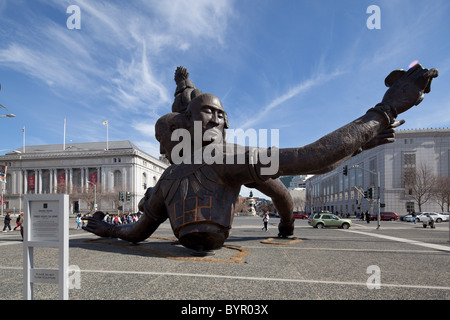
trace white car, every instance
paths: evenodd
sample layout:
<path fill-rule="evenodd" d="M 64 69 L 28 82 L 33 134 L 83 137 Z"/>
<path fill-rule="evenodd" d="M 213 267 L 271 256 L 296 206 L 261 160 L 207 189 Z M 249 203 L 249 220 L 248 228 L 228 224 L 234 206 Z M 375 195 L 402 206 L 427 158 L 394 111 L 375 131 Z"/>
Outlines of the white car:
<path fill-rule="evenodd" d="M 440 212 L 442 213 L 438 213 L 443 216 L 444 216 L 443 222 L 444 221 L 449 221 L 449 213 L 447 212 Z"/>
<path fill-rule="evenodd" d="M 439 223 L 448 219 L 449 218 L 444 215 L 443 215 L 433 212 L 423 212 L 425 213 L 421 213 L 417 214 L 416 219 L 417 223 L 418 222 L 428 221 L 428 215 L 437 223 Z"/>

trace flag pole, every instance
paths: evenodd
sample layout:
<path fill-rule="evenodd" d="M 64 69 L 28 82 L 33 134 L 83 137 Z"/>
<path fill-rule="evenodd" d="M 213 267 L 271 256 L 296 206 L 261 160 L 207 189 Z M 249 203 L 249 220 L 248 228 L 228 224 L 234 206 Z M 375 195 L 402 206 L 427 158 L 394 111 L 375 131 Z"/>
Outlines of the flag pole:
<path fill-rule="evenodd" d="M 65 150 L 65 146 L 66 132 L 66 118 L 64 118 L 64 126 L 63 141 L 63 150 Z"/>
<path fill-rule="evenodd" d="M 107 133 L 106 146 L 106 150 L 110 149 L 109 148 L 108 143 L 109 138 L 108 140 L 108 133 L 109 127 L 108 129 L 109 123 L 109 121 L 108 120 L 104 120 L 102 124 L 107 126 Z"/>
<path fill-rule="evenodd" d="M 25 125 L 23 128 L 23 153 L 25 153 Z"/>

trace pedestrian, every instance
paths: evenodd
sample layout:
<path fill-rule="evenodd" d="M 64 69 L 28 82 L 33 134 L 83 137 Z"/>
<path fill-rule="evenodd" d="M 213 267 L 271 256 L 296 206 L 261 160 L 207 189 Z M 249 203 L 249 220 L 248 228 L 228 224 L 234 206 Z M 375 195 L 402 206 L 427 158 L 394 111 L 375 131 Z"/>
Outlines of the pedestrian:
<path fill-rule="evenodd" d="M 369 223 L 370 223 L 370 213 L 368 209 L 365 214 L 366 222 Z"/>
<path fill-rule="evenodd" d="M 430 228 L 435 228 L 435 223 L 433 217 L 428 214 L 427 216 L 428 220 L 428 225 L 429 223 Z"/>
<path fill-rule="evenodd" d="M 7 228 L 9 228 L 9 231 L 11 231 L 11 227 L 10 225 L 11 219 L 9 211 L 8 213 L 6 213 L 4 220 L 4 225 L 3 232 L 7 232 L 6 229 Z"/>
<path fill-rule="evenodd" d="M 77 229 L 81 229 L 81 225 L 82 221 L 81 216 L 82 215 L 78 214 L 76 220 L 77 225 L 76 229 L 79 230 Z"/>
<path fill-rule="evenodd" d="M 412 211 L 411 216 L 412 216 L 412 220 L 414 223 L 415 225 L 416 223 L 416 215 L 415 211 Z"/>
<path fill-rule="evenodd" d="M 15 231 L 16 229 L 20 227 L 20 215 L 18 215 L 16 219 L 16 225 L 13 230 Z"/>
<path fill-rule="evenodd" d="M 22 239 L 23 241 L 23 230 L 24 216 L 23 212 L 21 212 L 19 222 L 20 227 L 20 231 Z"/>
<path fill-rule="evenodd" d="M 267 210 L 264 215 L 263 220 L 264 225 L 262 229 L 263 230 L 265 230 L 265 232 L 268 232 L 268 225 L 269 217 L 269 213 Z"/>

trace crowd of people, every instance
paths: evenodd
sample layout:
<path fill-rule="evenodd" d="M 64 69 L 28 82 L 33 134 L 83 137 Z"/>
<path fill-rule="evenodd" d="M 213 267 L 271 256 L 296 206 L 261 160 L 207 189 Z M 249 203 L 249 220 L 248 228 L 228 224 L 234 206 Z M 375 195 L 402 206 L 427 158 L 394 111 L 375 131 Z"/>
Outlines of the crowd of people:
<path fill-rule="evenodd" d="M 135 213 L 125 213 L 118 215 L 110 215 L 107 211 L 102 221 L 117 225 L 125 224 L 129 224 L 136 223 L 142 215 L 142 213 L 141 212 Z M 76 229 L 82 229 L 82 227 L 86 225 L 87 221 L 87 215 L 84 215 L 78 214 L 76 220 L 76 225 L 77 223 Z"/>
<path fill-rule="evenodd" d="M 23 216 L 24 216 L 23 212 L 19 215 L 16 218 L 16 225 L 13 229 L 12 231 L 11 226 L 11 220 L 12 220 L 10 212 L 7 212 L 4 218 L 4 225 L 2 233 L 3 232 L 8 232 L 14 231 L 19 228 L 20 231 L 23 239 Z"/>

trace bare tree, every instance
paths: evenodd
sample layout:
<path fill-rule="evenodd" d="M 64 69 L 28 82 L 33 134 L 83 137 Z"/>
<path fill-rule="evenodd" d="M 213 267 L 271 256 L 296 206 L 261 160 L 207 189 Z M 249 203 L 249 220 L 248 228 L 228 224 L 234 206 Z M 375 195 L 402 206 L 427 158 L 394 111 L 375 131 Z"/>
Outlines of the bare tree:
<path fill-rule="evenodd" d="M 418 168 L 408 168 L 405 172 L 405 188 L 410 196 L 415 200 L 418 206 L 420 213 L 422 210 L 422 206 L 431 199 L 432 194 L 432 190 L 436 182 L 436 178 L 433 174 L 430 168 L 423 162 Z"/>
<path fill-rule="evenodd" d="M 114 201 L 116 194 L 117 193 L 104 191 L 102 190 L 104 189 L 100 183 L 97 183 L 95 186 L 90 183 L 88 187 L 82 187 L 78 185 L 73 185 L 72 191 L 69 196 L 73 199 L 78 199 L 84 201 L 91 212 L 91 213 L 95 210 L 94 206 L 95 202 L 100 206 L 96 209 L 101 209 L 100 207 L 102 202 L 107 201 Z"/>
<path fill-rule="evenodd" d="M 437 176 L 435 185 L 432 189 L 432 197 L 438 204 L 441 208 L 441 211 L 445 211 L 444 209 L 446 204 L 446 212 L 449 212 L 450 202 L 450 178 L 446 177 L 438 177 Z"/>
<path fill-rule="evenodd" d="M 241 199 L 243 198 L 238 198 L 236 201 L 234 208 L 234 213 L 236 213 L 245 212 L 247 209 L 247 204 L 246 200 Z"/>
<path fill-rule="evenodd" d="M 305 211 L 305 207 L 306 203 L 305 198 L 304 198 L 300 196 L 293 196 L 292 199 L 293 201 L 294 211 L 300 211 L 304 212 Z"/>
<path fill-rule="evenodd" d="M 259 211 L 266 212 L 266 211 L 273 212 L 275 211 L 275 207 L 272 201 L 267 200 L 265 201 L 261 201 L 259 205 L 258 205 L 256 209 L 259 213 Z"/>

